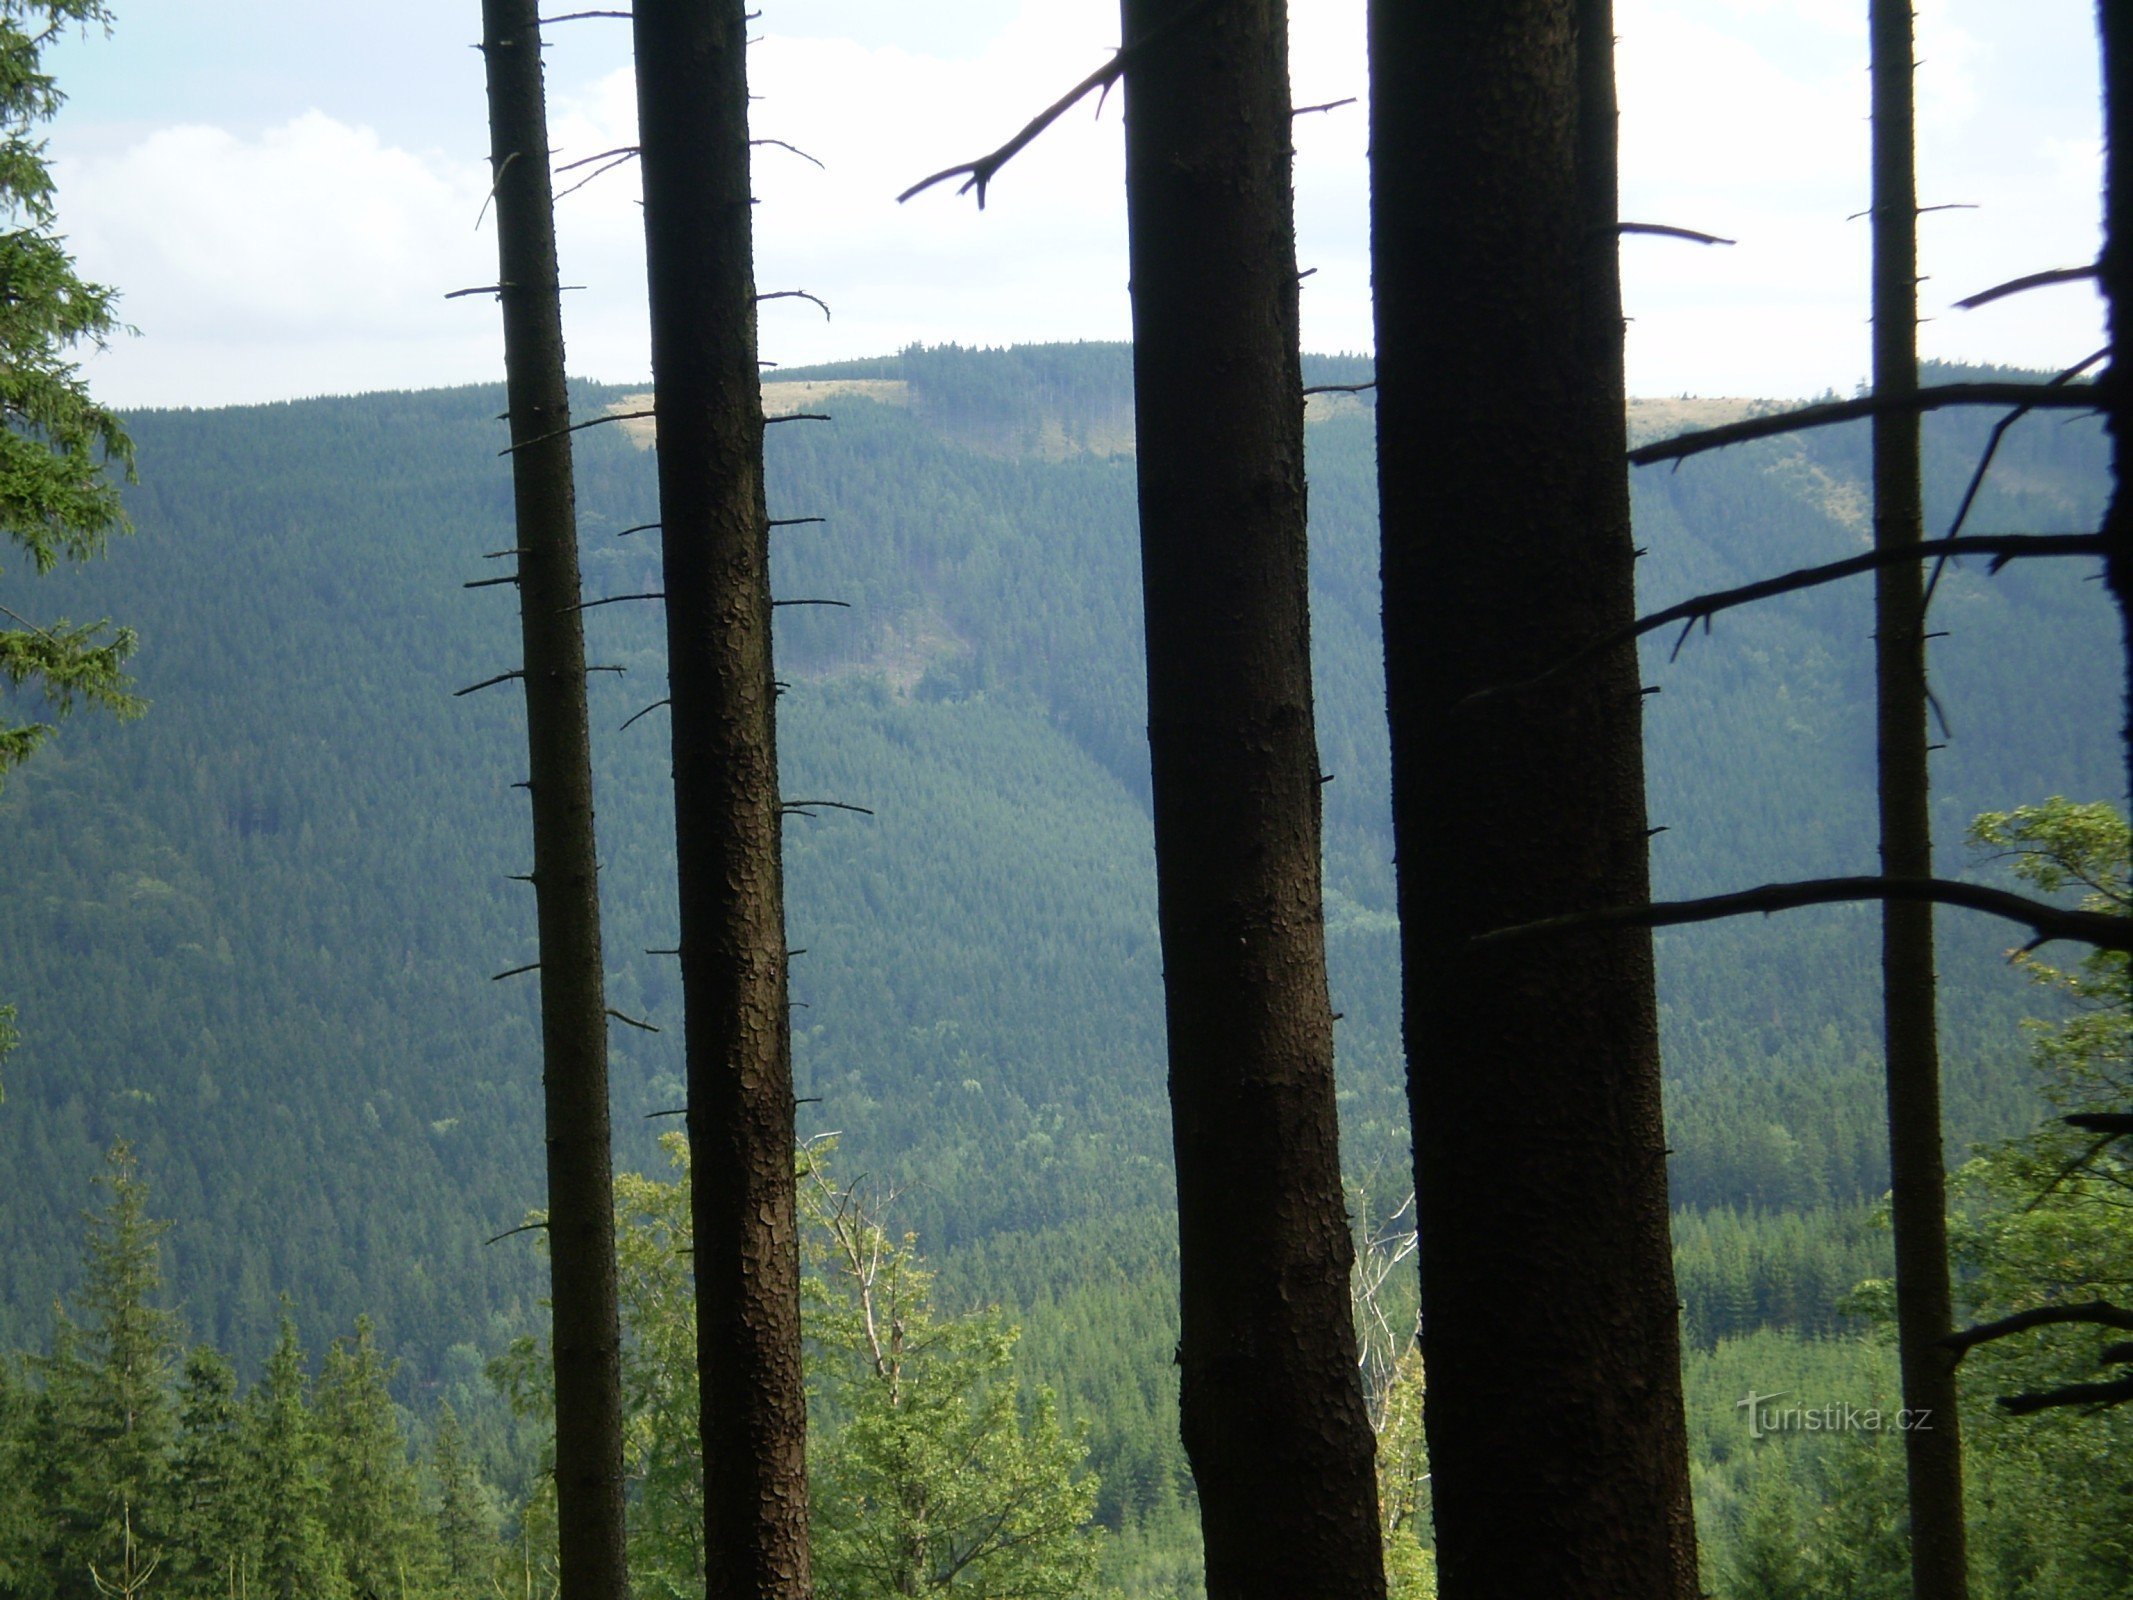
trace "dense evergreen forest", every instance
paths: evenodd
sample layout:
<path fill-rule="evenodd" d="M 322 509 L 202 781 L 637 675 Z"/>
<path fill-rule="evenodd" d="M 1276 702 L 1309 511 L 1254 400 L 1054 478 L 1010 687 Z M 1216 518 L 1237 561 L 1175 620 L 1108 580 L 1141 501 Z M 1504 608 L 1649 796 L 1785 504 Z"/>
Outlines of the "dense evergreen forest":
<path fill-rule="evenodd" d="M 137 626 L 143 722 L 71 725 L 0 792 L 11 872 L 0 894 L 0 995 L 21 1010 L 0 1113 L 0 1344 L 67 1373 L 54 1302 L 82 1307 L 80 1216 L 110 1144 L 128 1140 L 158 1216 L 167 1301 L 188 1337 L 227 1354 L 184 1368 L 185 1395 L 270 1415 L 295 1383 L 290 1327 L 345 1342 L 319 1382 L 352 1416 L 386 1385 L 430 1463 L 406 1491 L 445 1495 L 441 1405 L 511 1506 L 534 1499 L 540 1431 L 482 1374 L 539 1325 L 536 1241 L 504 1235 L 540 1203 L 538 1040 L 529 983 L 498 975 L 531 961 L 517 690 L 457 694 L 515 661 L 509 588 L 474 588 L 513 544 L 498 390 L 472 389 L 136 415 L 135 537 L 103 563 L 41 579 L 42 608 Z M 1176 1439 L 1174 1261 L 1134 519 L 1129 351 L 1084 344 L 988 352 L 945 348 L 774 376 L 770 410 L 833 413 L 770 429 L 771 512 L 776 530 L 776 592 L 778 612 L 795 1025 L 802 1134 L 836 1135 L 838 1172 L 869 1179 L 930 1260 L 943 1316 L 997 1304 L 1022 1330 L 1014 1368 L 1085 1436 L 1106 1581 L 1133 1594 L 1191 1590 L 1190 1484 Z M 1886 1182 L 1873 910 L 1856 907 L 1665 932 L 1658 945 L 1678 1258 L 1707 1559 L 1731 1592 L 1748 1593 L 1757 1543 L 1818 1514 L 1853 1518 L 1823 1541 L 1871 1566 L 1901 1511 L 1901 1464 L 1873 1440 L 1749 1439 L 1736 1401 L 1771 1389 L 1864 1403 L 1894 1382 L 1871 1328 L 1888 1245 L 1873 1213 Z M 1720 618 L 1709 638 L 1655 638 L 1645 656 L 1656 893 L 1672 896 L 1873 867 L 1870 598 L 1843 585 Z M 1411 1185 L 1399 1038 L 1371 417 L 1366 397 L 1314 399 L 1309 435 L 1315 664 L 1326 799 L 1326 892 L 1346 1155 L 1362 1226 L 1390 1217 Z M 620 1165 L 662 1178 L 658 1136 L 681 1103 L 671 853 L 658 610 L 655 508 L 650 456 L 625 423 L 586 432 L 577 459 L 585 574 L 593 686 L 611 1005 L 664 1031 L 616 1030 L 613 1062 Z M 2083 571 L 2036 563 L 1948 573 L 1936 602 L 1937 834 L 1951 876 L 1976 813 L 2117 793 L 2115 628 Z M 1634 482 L 1648 604 L 1855 553 L 1869 541 L 1864 428 L 1814 432 L 1646 472 Z M 1952 1152 L 2025 1132 L 2042 1116 L 2020 1021 L 2056 1003 L 2003 961 L 2006 932 L 1946 917 L 1941 967 Z M 2043 416 L 2014 428 L 1970 523 L 1972 531 L 2092 531 L 2108 488 L 2099 426 Z M 1927 426 L 1927 526 L 1944 530 L 1990 423 L 1937 416 Z M 2010 1448 L 1984 1479 L 2007 1513 L 2075 1469 Z M 1750 408 L 1686 400 L 1632 406 L 1642 433 Z M 2034 1455 L 2109 1450 L 2068 1418 Z M 1366 361 L 1316 358 L 1307 383 L 1358 382 Z M 629 410 L 627 390 L 581 388 L 578 414 Z"/>

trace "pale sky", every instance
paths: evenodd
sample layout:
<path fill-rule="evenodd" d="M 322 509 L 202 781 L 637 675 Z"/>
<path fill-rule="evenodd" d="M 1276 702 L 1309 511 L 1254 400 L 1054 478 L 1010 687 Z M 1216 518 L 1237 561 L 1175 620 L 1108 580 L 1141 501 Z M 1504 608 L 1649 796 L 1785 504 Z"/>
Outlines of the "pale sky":
<path fill-rule="evenodd" d="M 502 341 L 494 301 L 443 295 L 495 278 L 494 227 L 474 225 L 488 187 L 477 0 L 120 0 L 117 32 L 60 46 L 51 61 L 71 99 L 52 132 L 61 219 L 85 273 L 122 289 L 124 317 L 141 331 L 88 363 L 98 393 L 119 406 L 207 405 L 499 379 Z M 800 300 L 765 306 L 763 353 L 787 365 L 889 353 L 915 342 L 982 344 L 1126 336 L 1128 317 L 1119 107 L 1073 113 L 1003 173 L 983 214 L 945 188 L 900 207 L 894 196 L 921 176 L 991 148 L 1105 58 L 1118 41 L 1117 0 L 765 0 L 752 65 L 757 135 L 790 140 L 826 163 L 826 173 L 776 148 L 757 152 L 759 287 L 808 289 L 832 304 L 833 321 Z M 1867 162 L 1865 0 L 1618 0 L 1625 216 L 1737 237 L 1730 250 L 1635 238 L 1624 244 L 1631 392 L 1793 396 L 1851 388 L 1868 369 L 1866 224 Z M 2063 367 L 2103 343 L 2099 302 L 2085 285 L 2043 291 L 1970 313 L 1949 309 L 1964 294 L 2025 272 L 2092 260 L 2097 247 L 2100 141 L 2093 0 L 1924 0 L 1920 22 L 1921 200 L 1969 206 L 1923 219 L 1923 346 L 1930 356 Z M 1361 106 L 1299 119 L 1296 179 L 1307 349 L 1369 349 L 1366 122 Z M 648 374 L 638 178 L 627 166 L 560 202 L 560 226 L 572 372 L 618 383 Z M 635 140 L 625 21 L 585 20 L 555 28 L 548 59 L 551 123 L 560 162 Z M 1293 0 L 1293 88 L 1299 105 L 1366 93 L 1362 0 Z M 595 0 L 552 0 L 549 11 L 592 9 Z"/>

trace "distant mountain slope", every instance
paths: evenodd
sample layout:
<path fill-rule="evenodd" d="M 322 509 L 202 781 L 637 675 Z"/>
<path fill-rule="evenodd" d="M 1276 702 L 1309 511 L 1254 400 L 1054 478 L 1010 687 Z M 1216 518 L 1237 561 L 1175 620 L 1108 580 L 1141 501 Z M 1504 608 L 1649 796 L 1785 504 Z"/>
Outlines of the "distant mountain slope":
<path fill-rule="evenodd" d="M 284 1287 L 318 1326 L 369 1308 L 418 1373 L 460 1341 L 488 1346 L 527 1318 L 540 1285 L 525 1238 L 483 1246 L 539 1202 L 538 1065 L 531 982 L 488 978 L 532 958 L 526 860 L 518 697 L 509 685 L 452 697 L 515 661 L 511 590 L 467 590 L 512 543 L 496 389 L 140 416 L 139 536 L 93 570 L 0 591 L 16 609 L 122 616 L 141 628 L 148 719 L 124 729 L 77 723 L 0 795 L 0 992 L 24 1010 L 0 1126 L 0 1344 L 34 1342 L 68 1270 L 97 1147 L 123 1133 L 141 1144 L 195 1330 L 256 1359 Z M 1133 532 L 1129 358 L 1117 345 L 940 351 L 778 377 L 904 384 L 828 398 L 835 420 L 772 429 L 773 515 L 828 519 L 778 532 L 778 592 L 850 603 L 780 613 L 787 794 L 864 805 L 789 828 L 803 1128 L 842 1131 L 846 1168 L 895 1180 L 904 1217 L 935 1251 L 1159 1214 L 1169 1191 Z M 1652 795 L 1662 893 L 1872 866 L 1868 594 L 1856 584 L 1725 618 L 1672 665 L 1649 653 Z M 1871 914 L 1840 911 L 1666 935 L 1662 963 L 1680 1195 L 1691 1201 L 1802 1204 L 1869 1193 L 1880 1181 Z M 1316 650 L 1328 799 L 1328 903 L 1351 1159 L 1394 1168 L 1404 1159 L 1368 404 L 1333 405 L 1311 430 Z M 1953 734 L 1939 770 L 1947 859 L 1972 811 L 2049 795 L 2115 793 L 2116 639 L 2101 593 L 2074 570 L 1949 578 L 1935 675 Z M 649 603 L 591 611 L 593 683 L 613 1003 L 668 1030 L 614 1039 L 622 1156 L 649 1165 L 657 1116 L 680 1105 L 679 1005 L 673 943 L 664 720 L 623 721 L 663 694 L 661 627 Z M 1841 431 L 1745 449 L 1637 479 L 1652 602 L 1862 547 L 1863 438 Z M 2011 1024 L 2030 999 L 1995 963 L 2005 934 L 1948 920 L 1953 1107 L 1964 1132 L 1993 1131 L 2025 1112 Z M 2095 426 L 2031 420 L 2016 429 L 1973 527 L 2038 531 L 2088 526 L 2104 488 Z M 589 596 L 656 589 L 656 533 L 614 536 L 657 517 L 649 456 L 617 426 L 584 433 L 580 491 Z M 1986 423 L 1935 421 L 1932 518 L 1942 522 Z M 1366 363 L 1314 361 L 1311 382 L 1358 382 Z M 583 389 L 586 417 L 628 391 Z"/>

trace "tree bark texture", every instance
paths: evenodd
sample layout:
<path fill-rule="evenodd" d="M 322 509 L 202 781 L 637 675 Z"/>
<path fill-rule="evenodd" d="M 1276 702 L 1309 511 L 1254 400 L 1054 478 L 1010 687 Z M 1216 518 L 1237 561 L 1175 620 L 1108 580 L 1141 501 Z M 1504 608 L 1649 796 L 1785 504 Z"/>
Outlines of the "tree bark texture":
<path fill-rule="evenodd" d="M 2112 441 L 2114 488 L 2103 529 L 2107 541 L 2106 578 L 2121 612 L 2128 673 L 2124 735 L 2128 780 L 2125 801 L 2133 807 L 2133 493 L 2127 481 L 2133 470 L 2133 406 L 2128 405 L 2129 368 L 2123 357 L 2129 323 L 2133 323 L 2133 7 L 2124 0 L 2098 0 L 2103 76 L 2105 149 L 2104 239 L 2099 282 L 2106 298 L 2112 355 L 2103 380 L 2107 386 L 2106 425 Z"/>
<path fill-rule="evenodd" d="M 489 99 L 514 486 L 540 969 L 556 1428 L 560 1600 L 624 1600 L 629 1592 L 624 1510 L 621 1380 L 607 1063 L 608 1043 L 572 457 L 538 17 L 535 0 L 483 0 L 484 51 Z"/>
<path fill-rule="evenodd" d="M 1197 1482 L 1212 1600 L 1369 1600 L 1384 1593 L 1371 1434 L 1359 1382 L 1347 1284 L 1353 1256 L 1341 1189 L 1320 878 L 1321 793 L 1310 672 L 1303 432 L 1285 8 L 1274 0 L 1241 0 L 1192 19 L 1128 70 L 1126 112 L 1139 474 L 1156 851 L 1180 1219 L 1182 1434 Z M 1185 9 L 1186 0 L 1124 0 L 1123 37 L 1139 40 Z"/>
<path fill-rule="evenodd" d="M 1913 1592 L 1918 1600 L 1964 1600 L 1968 1590 L 1955 1354 L 1940 1343 L 1952 1329 L 1938 1039 L 1933 905 L 1926 901 L 1884 903 L 1882 953 L 1885 1046 L 1900 1363 L 1905 1407 L 1926 1424 L 1905 1431 Z M 1917 391 L 1917 239 L 1913 11 L 1910 0 L 1870 0 L 1872 75 L 1874 389 L 1878 397 L 1905 397 Z M 1876 570 L 1876 623 L 1878 792 L 1883 873 L 1901 879 L 1933 875 L 1923 562 L 1912 561 Z M 1922 541 L 1921 420 L 1916 410 L 1878 411 L 1873 420 L 1876 546 L 1894 549 Z"/>
<path fill-rule="evenodd" d="M 810 1585 L 794 1187 L 794 1132 L 775 729 L 768 541 L 752 251 L 745 10 L 741 0 L 640 0 L 634 9 L 669 657 L 697 1304 L 709 1600 L 806 1596 Z"/>
<path fill-rule="evenodd" d="M 1459 707 L 1473 690 L 1536 676 L 1574 644 L 1627 624 L 1635 615 L 1624 434 L 1611 7 L 1603 0 L 1372 0 L 1373 201 L 1384 598 L 1410 1096 L 1415 1128 L 1429 1443 L 1441 1589 L 1448 1600 L 1697 1595 L 1670 1238 L 1650 934 L 1608 931 L 1474 952 L 1469 940 L 1486 930 L 1649 897 L 1637 658 L 1628 647 L 1543 692 Z"/>

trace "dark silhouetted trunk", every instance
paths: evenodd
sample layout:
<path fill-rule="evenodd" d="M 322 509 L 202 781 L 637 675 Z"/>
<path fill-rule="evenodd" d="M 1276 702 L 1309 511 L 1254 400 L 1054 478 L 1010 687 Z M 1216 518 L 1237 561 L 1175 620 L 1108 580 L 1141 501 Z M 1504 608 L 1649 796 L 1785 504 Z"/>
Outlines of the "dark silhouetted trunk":
<path fill-rule="evenodd" d="M 708 1596 L 715 1600 L 805 1596 L 810 1589 L 794 1191 L 794 1122 L 781 870 L 769 576 L 752 250 L 745 9 L 740 0 L 638 0 L 634 21 L 651 308 L 672 722 L 703 1442 Z"/>
<path fill-rule="evenodd" d="M 1127 78 L 1127 161 L 1154 816 L 1180 1217 L 1182 1433 L 1198 1486 L 1211 1598 L 1369 1600 L 1384 1593 L 1370 1430 L 1358 1378 L 1347 1285 L 1352 1256 L 1341 1188 L 1320 882 L 1320 783 L 1310 675 L 1303 440 L 1285 11 L 1275 0 L 1243 0 L 1194 19 L 1132 65 Z M 1124 37 L 1139 40 L 1185 9 L 1188 0 L 1125 0 Z"/>
<path fill-rule="evenodd" d="M 629 1591 L 624 1520 L 622 1412 L 607 1066 L 607 1031 L 572 459 L 538 19 L 535 0 L 484 0 L 483 15 L 513 462 L 540 968 L 556 1412 L 560 1600 L 624 1600 Z"/>
<path fill-rule="evenodd" d="M 1918 1600 L 1962 1600 L 1967 1593 L 1962 1473 L 1954 1355 L 1940 1344 L 1952 1327 L 1937 1027 L 1934 918 L 1932 904 L 1888 902 L 1881 908 L 1884 1021 L 1900 1361 L 1905 1408 L 1925 1422 L 1906 1431 L 1913 1591 Z M 1873 95 L 1873 263 L 1874 385 L 1877 396 L 1908 396 L 1917 390 L 1917 219 L 1912 8 L 1909 0 L 1870 0 Z M 1932 877 L 1923 565 L 1908 561 L 1876 572 L 1877 740 L 1882 871 L 1891 877 Z M 1876 545 L 1891 549 L 1923 540 L 1919 412 L 1879 411 L 1873 420 Z"/>
<path fill-rule="evenodd" d="M 1512 0 L 1496 5 L 1374 0 L 1371 17 L 1373 194 L 1385 620 L 1410 1090 L 1415 1127 L 1429 1442 L 1440 1579 L 1446 1600 L 1685 1599 L 1698 1593 L 1671 1263 L 1651 943 L 1645 931 L 1598 932 L 1474 953 L 1467 941 L 1482 931 L 1584 909 L 1645 902 L 1649 894 L 1637 660 L 1629 648 L 1542 691 L 1462 709 L 1473 690 L 1522 680 L 1634 616 L 1634 589 L 1624 442 L 1611 10 L 1604 0 Z"/>
<path fill-rule="evenodd" d="M 2126 332 L 2133 319 L 2133 11 L 2121 0 L 2099 0 L 2104 100 L 2105 164 L 2105 209 L 2101 285 L 2107 301 L 2112 355 L 2107 372 L 2107 427 L 2112 440 L 2114 488 L 2103 531 L 2109 543 L 2106 559 L 2107 581 L 2120 608 L 2128 672 L 2124 736 L 2128 782 L 2125 801 L 2133 807 L 2133 492 L 2128 480 L 2133 471 L 2133 406 L 2128 406 L 2128 365 L 2122 358 Z"/>

